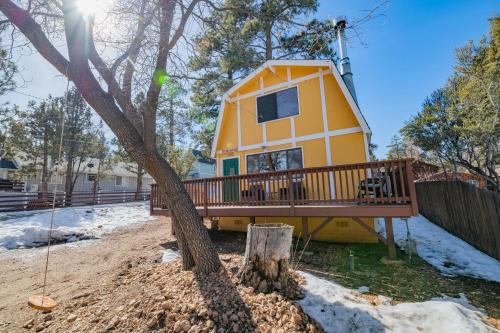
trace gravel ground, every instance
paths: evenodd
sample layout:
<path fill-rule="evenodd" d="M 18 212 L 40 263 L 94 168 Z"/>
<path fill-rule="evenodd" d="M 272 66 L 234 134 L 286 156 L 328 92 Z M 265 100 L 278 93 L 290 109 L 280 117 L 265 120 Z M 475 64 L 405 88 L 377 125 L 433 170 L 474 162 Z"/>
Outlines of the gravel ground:
<path fill-rule="evenodd" d="M 45 250 L 37 249 L 9 251 L 0 254 L 0 266 L 9 268 L 0 275 L 0 284 L 9 288 L 0 288 L 0 332 L 27 332 L 28 329 L 46 332 L 147 332 L 151 331 L 166 332 L 321 332 L 321 328 L 293 301 L 276 293 L 266 295 L 254 293 L 253 289 L 239 284 L 235 275 L 241 264 L 245 235 L 236 233 L 212 232 L 211 236 L 217 246 L 225 268 L 217 274 L 199 276 L 191 272 L 182 272 L 178 258 L 166 264 L 161 264 L 162 250 L 176 248 L 175 238 L 170 234 L 170 220 L 160 217 L 154 221 L 118 230 L 101 240 L 56 246 L 51 254 L 48 290 L 50 296 L 60 303 L 51 314 L 39 314 L 34 322 L 34 312 L 25 304 L 30 294 L 40 294 Z M 297 286 L 302 281 L 298 275 L 294 275 L 293 285 Z"/>

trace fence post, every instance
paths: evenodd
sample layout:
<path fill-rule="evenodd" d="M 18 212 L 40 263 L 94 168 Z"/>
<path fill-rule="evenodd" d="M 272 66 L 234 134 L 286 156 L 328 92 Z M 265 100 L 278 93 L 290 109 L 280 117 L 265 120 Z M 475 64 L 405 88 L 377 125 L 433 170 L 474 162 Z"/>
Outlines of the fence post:
<path fill-rule="evenodd" d="M 204 179 L 204 213 L 205 218 L 208 214 L 208 183 L 207 179 Z"/>
<path fill-rule="evenodd" d="M 411 201 L 412 213 L 414 216 L 418 215 L 418 205 L 416 192 L 414 178 L 412 166 L 412 159 L 407 159 L 405 163 L 406 163 L 406 168 L 408 183 L 410 199 Z"/>
<path fill-rule="evenodd" d="M 122 190 L 122 202 L 125 203 L 125 190 Z"/>
<path fill-rule="evenodd" d="M 155 193 L 155 188 L 154 184 L 151 184 L 150 187 L 150 215 L 153 215 L 153 209 Z"/>
<path fill-rule="evenodd" d="M 99 189 L 97 193 L 97 205 L 100 205 L 100 196 L 101 190 Z"/>
<path fill-rule="evenodd" d="M 65 207 L 66 205 L 66 193 L 67 192 L 63 191 L 63 198 L 62 207 Z"/>

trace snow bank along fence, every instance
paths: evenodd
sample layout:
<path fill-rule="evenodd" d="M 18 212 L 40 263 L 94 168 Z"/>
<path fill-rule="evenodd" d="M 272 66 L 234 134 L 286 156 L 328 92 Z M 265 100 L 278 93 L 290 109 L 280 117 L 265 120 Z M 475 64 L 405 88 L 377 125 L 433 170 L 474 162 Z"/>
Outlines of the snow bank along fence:
<path fill-rule="evenodd" d="M 56 206 L 60 207 L 98 205 L 129 202 L 136 201 L 146 201 L 150 199 L 150 191 L 137 192 L 133 191 L 113 192 L 74 192 L 70 197 L 63 192 L 56 194 Z M 44 209 L 51 208 L 54 196 L 53 192 L 45 194 L 33 192 L 0 192 L 0 212 L 27 210 Z"/>
<path fill-rule="evenodd" d="M 478 188 L 473 185 L 459 181 L 434 181 L 430 182 L 416 182 L 416 189 L 420 213 L 441 227 L 491 256 L 500 260 L 500 195 L 494 192 Z"/>

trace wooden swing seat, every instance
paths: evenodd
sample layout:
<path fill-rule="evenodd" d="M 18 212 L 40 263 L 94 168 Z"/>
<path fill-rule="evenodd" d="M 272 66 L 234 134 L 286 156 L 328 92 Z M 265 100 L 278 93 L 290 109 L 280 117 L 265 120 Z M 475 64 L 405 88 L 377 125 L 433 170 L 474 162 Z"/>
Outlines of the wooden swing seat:
<path fill-rule="evenodd" d="M 43 311 L 50 311 L 57 306 L 57 302 L 47 296 L 43 297 L 40 295 L 31 295 L 28 301 L 28 305 L 32 308 L 36 310 Z"/>

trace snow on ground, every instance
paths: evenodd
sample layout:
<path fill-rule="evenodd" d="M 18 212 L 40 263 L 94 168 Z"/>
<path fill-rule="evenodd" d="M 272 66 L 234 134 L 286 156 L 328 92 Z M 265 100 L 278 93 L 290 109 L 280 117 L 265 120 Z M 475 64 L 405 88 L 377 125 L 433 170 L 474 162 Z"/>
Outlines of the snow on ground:
<path fill-rule="evenodd" d="M 55 242 L 69 242 L 99 237 L 113 229 L 135 223 L 147 221 L 152 219 L 149 214 L 149 207 L 147 201 L 99 206 L 92 206 L 65 208 L 56 209 L 52 237 Z M 0 250 L 46 245 L 48 232 L 50 226 L 51 210 L 0 213 Z"/>
<path fill-rule="evenodd" d="M 416 248 L 419 256 L 442 272 L 443 275 L 454 276 L 461 275 L 480 278 L 500 282 L 500 262 L 478 250 L 459 238 L 454 236 L 438 226 L 432 223 L 424 217 L 420 215 L 417 217 L 413 217 L 408 220 L 408 224 L 411 238 L 416 241 Z M 405 222 L 400 219 L 393 219 L 393 224 L 395 241 L 401 248 L 405 249 L 407 242 L 407 230 Z M 379 232 L 385 235 L 385 227 L 383 219 L 378 219 L 378 228 Z"/>
<path fill-rule="evenodd" d="M 394 305 L 390 305 L 390 299 L 382 296 L 377 296 L 380 303 L 376 306 L 361 297 L 358 292 L 343 287 L 338 284 L 319 278 L 307 273 L 300 272 L 306 278 L 305 291 L 305 298 L 299 301 L 303 310 L 321 324 L 326 332 L 433 332 L 440 333 L 445 332 L 466 333 L 499 332 L 484 323 L 485 315 L 468 303 L 464 296 L 458 299 L 448 298 L 441 298 L 419 303 L 402 303 Z"/>

